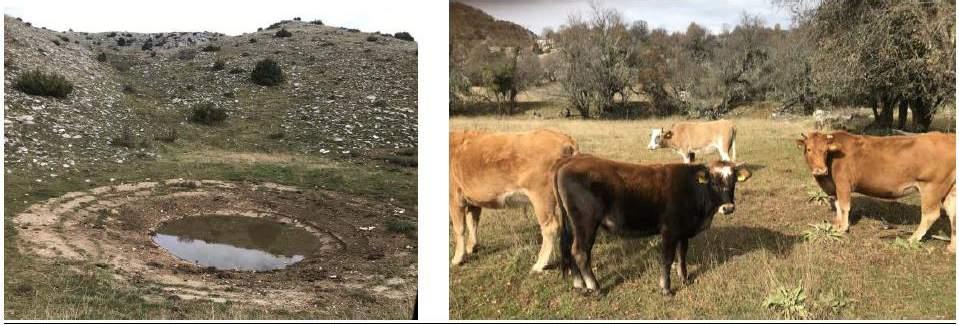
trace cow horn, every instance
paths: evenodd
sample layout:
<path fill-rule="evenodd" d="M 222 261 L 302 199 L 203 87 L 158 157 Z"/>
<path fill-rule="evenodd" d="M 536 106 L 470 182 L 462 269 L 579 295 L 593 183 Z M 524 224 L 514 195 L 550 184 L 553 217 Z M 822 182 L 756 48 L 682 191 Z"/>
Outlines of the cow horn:
<path fill-rule="evenodd" d="M 803 140 L 807 139 L 807 135 L 805 133 L 801 133 L 802 138 Z"/>

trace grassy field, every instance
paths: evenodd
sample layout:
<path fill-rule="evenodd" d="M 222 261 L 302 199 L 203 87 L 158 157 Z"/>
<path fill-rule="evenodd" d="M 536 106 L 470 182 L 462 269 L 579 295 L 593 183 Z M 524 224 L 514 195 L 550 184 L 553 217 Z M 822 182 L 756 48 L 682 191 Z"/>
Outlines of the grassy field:
<path fill-rule="evenodd" d="M 691 241 L 689 256 L 690 285 L 674 282 L 675 297 L 661 297 L 657 285 L 659 274 L 658 238 L 624 239 L 601 234 L 594 249 L 594 268 L 605 294 L 602 298 L 585 297 L 572 289 L 572 281 L 553 269 L 542 274 L 528 274 L 539 246 L 539 231 L 530 209 L 485 210 L 480 223 L 478 251 L 450 273 L 450 318 L 456 319 L 725 319 L 835 318 L 846 319 L 954 319 L 956 315 L 956 259 L 945 250 L 947 242 L 933 239 L 915 247 L 896 239 L 909 237 L 920 217 L 917 194 L 895 203 L 855 196 L 851 214 L 853 222 L 850 232 L 838 239 L 811 226 L 833 218 L 830 207 L 813 202 L 818 188 L 793 140 L 813 126 L 811 121 L 791 122 L 738 118 L 737 157 L 753 171 L 752 179 L 738 186 L 736 214 L 716 217 L 711 227 Z M 678 155 L 668 150 L 647 151 L 650 127 L 667 127 L 676 120 L 608 121 L 503 119 L 486 117 L 453 117 L 450 124 L 451 129 L 481 129 L 495 131 L 519 131 L 547 127 L 567 132 L 578 141 L 581 151 L 619 160 L 638 162 L 680 162 Z M 942 217 L 933 228 L 930 234 L 948 234 L 948 218 Z M 709 154 L 704 159 L 719 159 L 717 154 Z"/>

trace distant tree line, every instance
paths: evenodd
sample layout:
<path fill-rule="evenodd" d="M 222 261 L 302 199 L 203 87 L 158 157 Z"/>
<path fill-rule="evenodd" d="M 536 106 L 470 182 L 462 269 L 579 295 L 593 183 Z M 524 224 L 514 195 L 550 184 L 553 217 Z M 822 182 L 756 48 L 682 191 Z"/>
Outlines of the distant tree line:
<path fill-rule="evenodd" d="M 539 83 L 557 82 L 569 113 L 586 118 L 627 116 L 631 114 L 687 114 L 704 118 L 717 118 L 740 106 L 760 101 L 781 102 L 779 110 L 810 115 L 816 109 L 851 105 L 872 107 L 878 127 L 894 127 L 893 112 L 899 111 L 899 128 L 906 127 L 905 112 L 913 112 L 913 128 L 927 130 L 937 107 L 954 101 L 955 83 L 955 1 L 904 0 L 898 1 L 825 0 L 773 0 L 793 13 L 793 25 L 788 29 L 766 25 L 759 17 L 743 14 L 737 26 L 714 32 L 692 22 L 684 32 L 669 32 L 663 29 L 651 29 L 646 21 L 626 22 L 618 11 L 595 6 L 587 18 L 571 16 L 566 23 L 555 30 L 547 29 L 539 36 L 554 45 L 555 51 L 543 54 L 540 46 L 499 48 L 474 42 L 469 48 L 450 43 L 450 109 L 461 109 L 476 97 L 496 103 L 504 115 L 515 111 L 517 94 Z M 630 105 L 639 101 L 649 103 L 644 106 Z M 481 87 L 485 92 L 472 91 L 471 87 Z"/>

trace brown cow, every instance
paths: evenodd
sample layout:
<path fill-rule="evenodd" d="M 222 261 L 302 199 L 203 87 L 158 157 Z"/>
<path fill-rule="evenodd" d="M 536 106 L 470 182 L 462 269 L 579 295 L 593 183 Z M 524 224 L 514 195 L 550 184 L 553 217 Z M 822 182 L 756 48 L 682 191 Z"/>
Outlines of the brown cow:
<path fill-rule="evenodd" d="M 576 142 L 569 136 L 553 130 L 538 130 L 524 133 L 491 133 L 476 131 L 454 131 L 450 133 L 450 214 L 456 245 L 451 263 L 459 266 L 465 254 L 472 254 L 477 242 L 476 233 L 482 208 L 500 209 L 507 207 L 507 201 L 518 196 L 525 196 L 532 205 L 540 226 L 543 240 L 537 260 L 531 271 L 542 272 L 549 262 L 560 226 L 553 192 L 552 179 L 549 175 L 551 166 L 559 159 L 575 154 L 578 150 Z M 464 221 L 469 233 L 467 238 L 464 232 Z M 465 217 L 468 210 L 472 218 Z"/>
<path fill-rule="evenodd" d="M 726 120 L 705 122 L 681 122 L 673 124 L 669 130 L 655 128 L 651 130 L 650 139 L 648 149 L 653 150 L 661 148 L 671 148 L 681 155 L 684 163 L 690 163 L 695 160 L 694 156 L 700 153 L 705 154 L 710 152 L 717 151 L 723 161 L 735 161 L 736 157 L 735 141 L 736 131 L 733 122 Z"/>
<path fill-rule="evenodd" d="M 561 241 L 562 269 L 571 271 L 574 278 L 574 286 L 595 293 L 599 288 L 591 267 L 591 250 L 600 226 L 613 234 L 653 235 L 658 234 L 662 237 L 660 290 L 665 295 L 671 295 L 670 272 L 674 258 L 678 259 L 678 274 L 681 281 L 686 282 L 686 255 L 690 239 L 709 227 L 716 212 L 731 214 L 735 209 L 735 185 L 750 178 L 749 171 L 730 162 L 717 161 L 709 164 L 661 164 L 642 165 L 604 159 L 589 155 L 581 154 L 558 161 L 554 171 L 557 200 L 565 217 Z"/>
<path fill-rule="evenodd" d="M 909 240 L 917 241 L 922 239 L 930 227 L 940 216 L 940 209 L 944 210 L 950 219 L 952 231 L 949 251 L 954 253 L 956 244 L 955 217 L 956 199 L 955 178 L 956 140 L 955 135 L 936 132 L 917 135 L 880 137 L 855 135 L 844 132 L 837 132 L 829 134 L 813 132 L 796 141 L 798 146 L 803 149 L 806 162 L 820 187 L 829 195 L 835 197 L 836 217 L 834 224 L 842 233 L 848 231 L 851 193 L 858 193 L 882 199 L 897 199 L 919 191 L 921 198 L 921 222 Z"/>

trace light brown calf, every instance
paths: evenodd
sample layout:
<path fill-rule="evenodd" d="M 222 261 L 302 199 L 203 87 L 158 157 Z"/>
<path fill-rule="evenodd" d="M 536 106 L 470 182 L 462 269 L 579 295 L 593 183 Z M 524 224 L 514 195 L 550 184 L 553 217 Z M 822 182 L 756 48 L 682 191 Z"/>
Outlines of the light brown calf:
<path fill-rule="evenodd" d="M 828 194 L 835 197 L 836 217 L 834 224 L 840 231 L 848 231 L 851 193 L 858 193 L 882 199 L 897 199 L 916 192 L 920 192 L 922 217 L 919 225 L 909 240 L 920 241 L 934 222 L 940 217 L 940 209 L 944 210 L 950 219 L 952 232 L 948 251 L 955 253 L 956 241 L 955 204 L 956 199 L 955 178 L 956 140 L 955 135 L 936 132 L 916 135 L 879 137 L 854 135 L 844 132 L 837 132 L 829 134 L 813 132 L 796 141 L 798 146 L 803 149 L 806 162 L 820 187 Z"/>
<path fill-rule="evenodd" d="M 477 242 L 476 233 L 482 208 L 502 209 L 507 207 L 507 200 L 517 196 L 525 196 L 533 207 L 541 229 L 542 245 L 536 262 L 532 268 L 533 272 L 541 272 L 548 265 L 560 226 L 550 170 L 554 162 L 577 153 L 578 149 L 575 141 L 567 135 L 553 130 L 538 130 L 524 133 L 491 133 L 476 131 L 454 131 L 450 133 L 450 216 L 454 232 L 455 248 L 451 264 L 458 265 L 463 261 L 464 255 L 473 253 Z M 464 222 L 468 231 L 468 238 L 464 232 Z M 472 217 L 466 218 L 467 210 Z"/>
<path fill-rule="evenodd" d="M 661 148 L 671 148 L 681 155 L 685 163 L 693 163 L 696 154 L 705 154 L 717 150 L 723 161 L 732 161 L 736 160 L 735 144 L 736 130 L 734 124 L 727 120 L 719 120 L 707 122 L 681 122 L 673 124 L 670 129 L 652 129 L 648 149 L 653 150 Z"/>

